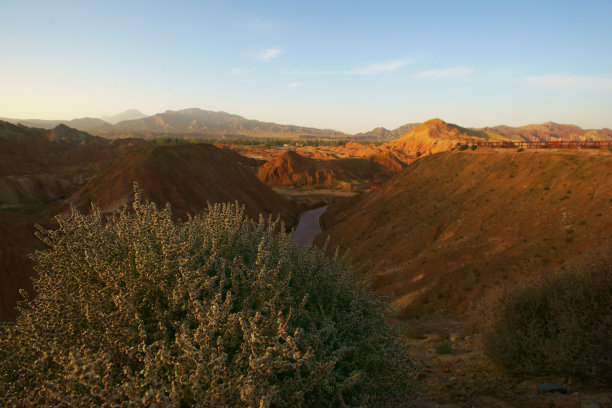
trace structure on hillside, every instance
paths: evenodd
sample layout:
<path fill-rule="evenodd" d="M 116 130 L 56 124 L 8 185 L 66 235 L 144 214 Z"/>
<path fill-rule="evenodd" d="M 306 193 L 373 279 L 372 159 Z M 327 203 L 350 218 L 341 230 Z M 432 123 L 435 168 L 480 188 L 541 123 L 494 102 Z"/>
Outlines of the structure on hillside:
<path fill-rule="evenodd" d="M 465 146 L 470 147 L 476 146 L 486 148 L 565 148 L 582 149 L 586 148 L 591 149 L 612 148 L 612 141 L 562 141 L 558 140 L 552 141 L 539 141 L 535 142 L 521 141 L 490 141 L 472 140 L 469 142 L 458 142 L 457 145 L 458 148 Z"/>

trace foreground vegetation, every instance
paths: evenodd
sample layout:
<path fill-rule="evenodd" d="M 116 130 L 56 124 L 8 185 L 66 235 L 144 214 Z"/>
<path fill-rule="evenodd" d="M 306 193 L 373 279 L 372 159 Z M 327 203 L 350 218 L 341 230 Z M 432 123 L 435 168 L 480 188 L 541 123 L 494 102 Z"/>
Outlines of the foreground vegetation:
<path fill-rule="evenodd" d="M 206 212 L 182 222 L 173 222 L 169 207 L 159 210 L 154 204 L 142 202 L 137 191 L 132 209 L 126 207 L 105 221 L 96 207 L 90 216 L 74 212 L 60 222 L 59 230 L 40 230 L 40 236 L 50 249 L 36 253 L 40 276 L 35 282 L 37 297 L 21 302 L 18 321 L 0 326 L 0 399 L 5 405 L 28 406 L 244 406 L 248 407 L 341 406 L 375 405 L 385 397 L 404 392 L 414 366 L 397 338 L 398 332 L 387 324 L 384 317 L 385 303 L 368 290 L 355 283 L 347 266 L 339 260 L 326 258 L 321 250 L 299 248 L 276 220 L 251 222 L 237 205 L 213 205 Z"/>
<path fill-rule="evenodd" d="M 578 262 L 558 270 L 544 271 L 515 285 L 494 289 L 484 300 L 480 309 L 480 318 L 485 331 L 483 338 L 486 353 L 494 360 L 509 370 L 523 373 L 572 375 L 584 380 L 592 381 L 608 386 L 612 384 L 612 254 L 610 250 L 602 253 L 592 254 Z"/>

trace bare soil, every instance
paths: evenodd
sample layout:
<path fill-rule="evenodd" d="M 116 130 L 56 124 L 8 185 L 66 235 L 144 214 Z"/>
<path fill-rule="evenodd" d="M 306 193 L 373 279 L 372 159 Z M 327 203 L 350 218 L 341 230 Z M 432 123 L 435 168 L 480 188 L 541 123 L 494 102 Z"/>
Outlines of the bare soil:
<path fill-rule="evenodd" d="M 408 320 L 404 338 L 409 346 L 411 355 L 419 361 L 420 370 L 415 379 L 420 397 L 411 397 L 397 405 L 407 407 L 516 408 L 523 407 L 546 408 L 601 408 L 612 407 L 612 390 L 603 389 L 595 384 L 584 384 L 572 378 L 555 376 L 539 377 L 527 377 L 506 372 L 491 362 L 482 352 L 480 333 L 473 322 L 465 316 L 451 316 L 432 315 L 419 319 Z M 538 392 L 538 385 L 548 383 L 559 384 L 568 390 L 567 394 Z"/>

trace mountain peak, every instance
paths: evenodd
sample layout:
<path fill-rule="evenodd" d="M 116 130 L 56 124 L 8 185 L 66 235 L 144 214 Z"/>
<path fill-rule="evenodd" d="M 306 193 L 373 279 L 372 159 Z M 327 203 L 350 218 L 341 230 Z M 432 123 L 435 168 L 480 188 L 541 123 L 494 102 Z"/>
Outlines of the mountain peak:
<path fill-rule="evenodd" d="M 114 115 L 108 116 L 103 116 L 101 119 L 108 123 L 115 124 L 122 121 L 129 120 L 141 119 L 147 116 L 136 109 L 129 109 L 125 111 Z"/>

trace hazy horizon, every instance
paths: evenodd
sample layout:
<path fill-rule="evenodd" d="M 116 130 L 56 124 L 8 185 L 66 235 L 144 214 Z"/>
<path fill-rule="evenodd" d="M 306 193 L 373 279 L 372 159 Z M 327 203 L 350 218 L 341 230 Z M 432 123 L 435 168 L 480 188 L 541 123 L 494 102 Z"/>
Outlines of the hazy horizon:
<path fill-rule="evenodd" d="M 475 1 L 468 5 L 450 1 L 437 1 L 421 4 L 385 1 L 374 4 L 359 1 L 292 3 L 277 1 L 258 2 L 230 1 L 220 4 L 183 1 L 171 5 L 154 2 L 58 2 L 0 0 L 0 35 L 5 57 L 0 68 L 0 117 L 24 119 L 67 119 L 110 116 L 134 108 L 148 115 L 187 108 L 223 111 L 255 120 L 337 130 L 354 135 L 380 126 L 390 129 L 436 117 L 465 127 L 519 126 L 550 121 L 577 125 L 586 129 L 612 128 L 612 26 L 612 1 L 515 3 L 507 4 Z"/>

